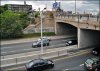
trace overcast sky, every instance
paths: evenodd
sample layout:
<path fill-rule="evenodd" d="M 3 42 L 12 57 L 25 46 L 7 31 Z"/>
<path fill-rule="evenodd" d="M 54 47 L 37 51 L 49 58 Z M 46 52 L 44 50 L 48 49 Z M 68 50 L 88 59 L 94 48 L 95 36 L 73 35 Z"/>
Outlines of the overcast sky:
<path fill-rule="evenodd" d="M 88 13 L 97 14 L 98 13 L 100 8 L 99 9 L 100 6 L 99 2 L 100 4 L 99 0 L 83 0 L 85 1 L 81 0 L 76 0 L 76 4 L 77 12 L 84 13 L 84 11 Z M 52 10 L 52 4 L 56 1 L 52 0 L 26 0 L 26 2 L 28 5 L 32 5 L 32 8 L 35 9 L 41 8 L 41 10 L 46 6 L 47 6 L 47 10 Z M 61 2 L 61 8 L 65 11 L 71 11 L 75 12 L 75 0 L 56 0 L 57 2 Z M 1 5 L 8 4 L 24 4 L 24 0 L 19 1 L 21 0 L 1 0 Z"/>

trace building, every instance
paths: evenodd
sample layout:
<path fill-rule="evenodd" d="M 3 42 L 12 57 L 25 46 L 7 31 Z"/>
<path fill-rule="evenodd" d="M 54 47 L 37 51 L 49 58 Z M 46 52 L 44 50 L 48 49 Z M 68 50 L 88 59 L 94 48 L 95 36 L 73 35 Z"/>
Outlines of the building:
<path fill-rule="evenodd" d="M 30 11 L 28 10 L 32 10 L 32 5 L 27 5 L 25 1 L 24 4 L 25 5 L 15 4 L 7 4 L 8 10 L 10 10 L 16 13 L 17 12 L 26 12 L 26 13 Z"/>

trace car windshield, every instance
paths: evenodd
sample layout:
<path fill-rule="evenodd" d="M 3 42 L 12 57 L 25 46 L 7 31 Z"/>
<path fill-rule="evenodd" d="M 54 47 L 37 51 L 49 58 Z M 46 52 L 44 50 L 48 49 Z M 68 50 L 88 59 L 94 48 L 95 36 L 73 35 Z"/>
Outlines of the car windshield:
<path fill-rule="evenodd" d="M 29 68 L 30 67 L 35 64 L 40 62 L 40 59 L 35 59 L 37 60 L 33 60 L 28 63 Z"/>
<path fill-rule="evenodd" d="M 68 41 L 68 43 L 72 43 L 72 41 Z"/>
<path fill-rule="evenodd" d="M 89 59 L 87 59 L 86 63 L 91 64 L 93 63 L 93 60 Z"/>
<path fill-rule="evenodd" d="M 34 59 L 34 63 L 36 63 L 40 62 L 40 59 L 36 59 L 35 61 Z"/>
<path fill-rule="evenodd" d="M 32 61 L 28 63 L 29 68 L 30 67 L 35 63 Z"/>
<path fill-rule="evenodd" d="M 39 41 L 34 41 L 34 43 L 37 43 Z"/>
<path fill-rule="evenodd" d="M 46 39 L 47 40 L 49 38 L 45 37 L 44 37 L 40 38 L 39 37 L 38 41 L 41 41 L 41 38 L 42 40 Z"/>
<path fill-rule="evenodd" d="M 97 47 L 92 50 L 100 50 L 100 48 L 98 47 Z"/>

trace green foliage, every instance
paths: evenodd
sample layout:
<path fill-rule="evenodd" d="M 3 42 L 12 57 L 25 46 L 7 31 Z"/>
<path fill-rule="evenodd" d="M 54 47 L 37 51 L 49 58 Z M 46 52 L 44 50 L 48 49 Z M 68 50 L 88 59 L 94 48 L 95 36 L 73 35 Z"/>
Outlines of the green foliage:
<path fill-rule="evenodd" d="M 15 13 L 14 13 L 11 11 L 8 10 L 0 14 L 0 19 L 1 21 L 0 25 L 0 29 L 1 39 L 8 38 L 13 38 L 22 37 L 23 33 L 22 30 L 26 27 L 27 23 L 26 25 L 27 21 L 26 18 L 28 17 L 24 14 L 25 15 L 21 14 L 19 15 Z"/>
<path fill-rule="evenodd" d="M 41 14 L 37 11 L 36 13 L 35 11 L 35 18 L 39 17 L 40 15 Z"/>
<path fill-rule="evenodd" d="M 33 12 L 32 16 L 35 18 L 39 17 L 40 15 L 39 11 L 34 11 L 36 12 Z"/>
<path fill-rule="evenodd" d="M 19 16 L 19 21 L 22 26 L 23 29 L 27 27 L 29 24 L 29 19 L 27 13 L 20 13 L 18 14 Z"/>
<path fill-rule="evenodd" d="M 7 6 L 7 4 L 3 6 L 0 6 L 0 14 L 4 12 L 8 9 Z"/>
<path fill-rule="evenodd" d="M 0 14 L 4 12 L 4 10 L 3 6 L 0 6 Z"/>

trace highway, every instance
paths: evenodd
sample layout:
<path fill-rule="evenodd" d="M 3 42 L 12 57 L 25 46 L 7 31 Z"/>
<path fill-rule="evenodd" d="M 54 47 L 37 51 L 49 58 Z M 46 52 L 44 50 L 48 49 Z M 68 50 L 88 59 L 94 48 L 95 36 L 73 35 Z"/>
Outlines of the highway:
<path fill-rule="evenodd" d="M 89 52 L 82 52 L 84 53 L 79 53 L 68 56 L 65 56 L 57 58 L 51 59 L 53 60 L 55 65 L 53 69 L 44 70 L 47 71 L 65 71 L 70 70 L 81 71 L 85 71 L 84 68 L 84 63 L 87 59 L 91 57 L 96 57 L 94 56 Z M 22 66 L 18 65 L 20 66 L 10 67 L 6 70 L 13 71 L 13 70 L 16 71 L 25 71 L 25 65 L 20 65 Z"/>
<path fill-rule="evenodd" d="M 32 42 L 27 42 L 21 43 L 11 44 L 1 45 L 1 55 L 5 55 L 14 54 L 25 52 L 33 51 L 40 50 L 40 48 L 32 48 L 32 43 L 34 42 L 30 41 Z M 45 48 L 43 49 L 48 49 L 56 47 L 61 47 L 65 46 L 65 44 L 67 40 L 68 39 L 72 39 L 72 37 L 70 38 L 64 38 L 54 39 L 53 41 L 53 38 L 50 42 L 50 46 L 43 47 Z M 37 40 L 32 40 L 35 41 Z"/>

